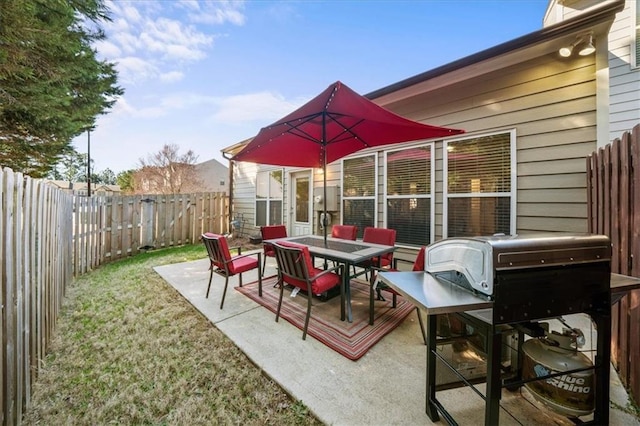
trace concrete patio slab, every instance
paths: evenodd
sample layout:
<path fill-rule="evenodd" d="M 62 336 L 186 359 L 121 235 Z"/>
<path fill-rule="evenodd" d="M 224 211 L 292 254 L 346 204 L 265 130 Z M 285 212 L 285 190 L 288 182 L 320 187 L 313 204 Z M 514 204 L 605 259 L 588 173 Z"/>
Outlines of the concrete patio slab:
<path fill-rule="evenodd" d="M 401 325 L 386 336 L 358 361 L 351 361 L 309 336 L 303 342 L 301 330 L 283 320 L 276 323 L 274 314 L 233 289 L 238 284 L 237 277 L 232 277 L 223 310 L 219 308 L 224 279 L 215 273 L 209 298 L 204 298 L 209 277 L 208 258 L 196 261 L 154 268 L 165 280 L 227 336 L 264 372 L 295 398 L 301 400 L 324 424 L 339 425 L 405 425 L 432 424 L 425 412 L 425 391 L 426 347 L 423 342 L 415 313 L 411 314 Z M 501 402 L 500 425 L 519 425 L 574 424 L 566 419 L 551 412 L 532 400 L 526 391 L 511 392 L 504 390 Z M 438 393 L 438 398 L 460 425 L 478 425 L 484 423 L 484 401 L 470 389 L 458 388 Z M 610 425 L 639 425 L 639 420 L 617 408 L 626 406 L 629 397 L 612 370 Z M 268 258 L 266 276 L 275 274 L 275 262 Z M 255 271 L 243 274 L 246 282 L 257 279 Z"/>

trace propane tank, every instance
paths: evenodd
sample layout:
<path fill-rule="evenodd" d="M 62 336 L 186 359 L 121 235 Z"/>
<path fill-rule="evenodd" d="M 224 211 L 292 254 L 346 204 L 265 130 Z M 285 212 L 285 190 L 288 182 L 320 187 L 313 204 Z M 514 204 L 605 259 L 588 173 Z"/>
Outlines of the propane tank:
<path fill-rule="evenodd" d="M 592 367 L 591 360 L 577 349 L 584 344 L 584 336 L 580 330 L 575 328 L 569 329 L 564 328 L 562 334 L 554 331 L 547 333 L 545 337 L 527 340 L 522 347 L 524 355 L 523 360 L 523 379 L 532 379 L 566 371 Z M 543 403 L 555 411 L 569 417 L 578 417 L 590 414 L 594 411 L 594 370 L 589 370 L 560 375 L 550 378 L 527 382 L 525 386 L 537 400 Z"/>

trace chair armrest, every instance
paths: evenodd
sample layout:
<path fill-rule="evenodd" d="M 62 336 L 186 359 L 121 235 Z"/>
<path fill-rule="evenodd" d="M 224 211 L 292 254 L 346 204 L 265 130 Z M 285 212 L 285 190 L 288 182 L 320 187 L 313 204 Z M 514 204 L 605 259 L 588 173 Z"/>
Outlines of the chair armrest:
<path fill-rule="evenodd" d="M 256 253 L 239 254 L 231 257 L 230 261 L 236 260 L 240 258 L 248 257 L 252 256 L 257 255 L 259 261 L 261 258 L 262 252 L 254 252 Z"/>
<path fill-rule="evenodd" d="M 240 255 L 242 254 L 242 247 L 240 246 L 232 246 L 234 247 L 229 247 L 229 251 L 237 250 L 239 256 Z"/>
<path fill-rule="evenodd" d="M 339 276 L 342 277 L 344 265 L 341 264 L 325 270 L 324 270 L 319 274 L 316 275 L 311 278 L 311 281 L 314 281 L 319 278 L 329 273 L 332 273 L 337 270 L 341 270 L 338 273 Z"/>

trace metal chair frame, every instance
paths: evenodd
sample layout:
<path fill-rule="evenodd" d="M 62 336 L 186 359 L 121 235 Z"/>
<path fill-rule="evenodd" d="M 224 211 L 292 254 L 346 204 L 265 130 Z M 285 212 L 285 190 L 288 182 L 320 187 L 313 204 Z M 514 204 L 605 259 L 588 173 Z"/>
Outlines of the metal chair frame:
<path fill-rule="evenodd" d="M 262 297 L 262 283 L 261 256 L 261 252 L 246 254 L 241 254 L 241 247 L 227 247 L 225 251 L 221 244 L 221 238 L 226 240 L 226 236 L 211 234 L 202 234 L 201 238 L 207 250 L 210 262 L 210 275 L 206 295 L 208 299 L 213 276 L 213 272 L 226 278 L 220 308 L 223 308 L 224 303 L 230 276 L 239 275 L 239 286 L 242 287 L 242 274 L 251 269 L 255 269 L 255 267 L 239 272 L 233 270 L 234 263 L 241 259 L 257 255 L 258 282 L 259 296 Z M 237 249 L 238 255 L 232 257 L 229 251 Z"/>
<path fill-rule="evenodd" d="M 275 254 L 273 254 L 272 244 L 268 243 L 264 243 L 264 240 L 267 240 L 277 238 L 287 238 L 287 230 L 285 225 L 269 225 L 267 226 L 262 226 L 260 229 L 263 242 L 263 259 L 262 273 L 264 273 L 266 266 L 267 257 L 275 257 Z"/>
<path fill-rule="evenodd" d="M 275 251 L 278 268 L 278 283 L 280 290 L 278 305 L 276 313 L 276 322 L 278 322 L 282 305 L 285 282 L 300 288 L 307 292 L 307 310 L 302 339 L 306 340 L 308 326 L 309 324 L 313 297 L 312 288 L 313 282 L 326 275 L 338 271 L 339 285 L 342 285 L 342 272 L 343 266 L 341 265 L 325 270 L 319 274 L 311 277 L 305 261 L 303 257 L 303 249 L 295 247 L 287 247 L 274 242 L 273 246 Z M 287 281 L 286 278 L 303 282 L 305 288 Z M 344 288 L 341 288 L 341 303 L 344 303 Z"/>

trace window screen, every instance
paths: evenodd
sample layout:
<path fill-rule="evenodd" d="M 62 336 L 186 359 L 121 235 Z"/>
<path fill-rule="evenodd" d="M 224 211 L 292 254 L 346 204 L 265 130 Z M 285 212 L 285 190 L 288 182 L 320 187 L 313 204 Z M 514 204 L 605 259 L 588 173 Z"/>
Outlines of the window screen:
<path fill-rule="evenodd" d="M 431 145 L 422 147 L 412 148 L 399 151 L 390 151 L 386 153 L 386 226 L 397 231 L 397 242 L 412 245 L 428 245 L 431 241 L 431 232 L 432 194 L 431 180 L 432 176 Z"/>
<path fill-rule="evenodd" d="M 462 236 L 487 235 L 498 233 L 511 234 L 511 207 L 512 187 L 511 176 L 511 133 L 500 134 L 459 141 L 449 142 L 446 146 L 447 233 L 447 237 Z"/>
<path fill-rule="evenodd" d="M 376 182 L 376 162 L 375 155 L 371 155 L 361 157 L 343 160 L 342 167 L 342 186 L 343 224 L 358 226 L 358 237 L 361 238 L 364 228 L 368 226 L 375 226 L 375 206 L 376 200 L 375 196 Z"/>
<path fill-rule="evenodd" d="M 255 226 L 260 226 L 282 224 L 282 210 L 283 188 L 283 172 L 280 168 L 279 170 L 267 171 L 258 172 L 256 180 L 256 203 L 255 210 L 256 214 L 255 221 Z"/>

